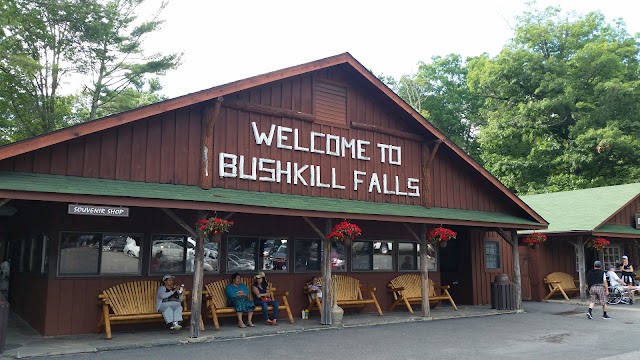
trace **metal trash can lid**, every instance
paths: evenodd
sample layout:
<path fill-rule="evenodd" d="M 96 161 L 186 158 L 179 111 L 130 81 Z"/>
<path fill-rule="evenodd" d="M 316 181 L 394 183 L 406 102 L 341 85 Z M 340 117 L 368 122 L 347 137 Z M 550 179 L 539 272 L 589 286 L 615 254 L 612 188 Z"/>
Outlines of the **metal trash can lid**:
<path fill-rule="evenodd" d="M 510 283 L 509 277 L 505 274 L 500 274 L 496 276 L 495 275 L 494 281 L 495 283 L 502 284 L 506 284 Z"/>

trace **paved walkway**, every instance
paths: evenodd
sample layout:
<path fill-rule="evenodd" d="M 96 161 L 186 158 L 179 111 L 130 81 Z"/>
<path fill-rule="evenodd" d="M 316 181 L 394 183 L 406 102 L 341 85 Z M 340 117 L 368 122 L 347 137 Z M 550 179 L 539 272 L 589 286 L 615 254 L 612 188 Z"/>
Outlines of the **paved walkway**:
<path fill-rule="evenodd" d="M 178 332 L 174 332 L 167 330 L 142 330 L 131 332 L 124 332 L 115 325 L 112 340 L 104 340 L 104 334 L 91 334 L 72 336 L 48 337 L 42 337 L 14 314 L 10 318 L 9 331 L 3 356 L 14 358 L 27 358 L 86 353 L 123 349 L 141 348 L 180 344 L 195 343 L 262 336 L 270 336 L 302 332 L 353 327 L 371 326 L 396 323 L 423 321 L 428 320 L 420 317 L 419 310 L 412 316 L 405 311 L 387 312 L 381 317 L 376 314 L 355 314 L 347 313 L 344 317 L 342 324 L 329 326 L 321 325 L 318 317 L 307 320 L 296 319 L 295 323 L 291 324 L 283 318 L 277 326 L 270 326 L 256 322 L 256 327 L 243 329 L 234 326 L 232 322 L 225 322 L 219 331 L 215 331 L 210 321 L 205 323 L 206 329 L 198 339 L 190 339 L 188 327 Z M 513 314 L 517 311 L 499 310 L 490 309 L 490 306 L 466 306 L 462 305 L 457 312 L 447 306 L 441 306 L 432 310 L 432 320 L 438 320 L 507 314 Z"/>

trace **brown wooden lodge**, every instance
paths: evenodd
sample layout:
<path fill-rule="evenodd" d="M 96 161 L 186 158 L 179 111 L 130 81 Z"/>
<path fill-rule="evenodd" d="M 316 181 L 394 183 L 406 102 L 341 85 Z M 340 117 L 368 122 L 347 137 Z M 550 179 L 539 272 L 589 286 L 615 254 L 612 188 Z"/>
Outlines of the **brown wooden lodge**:
<path fill-rule="evenodd" d="M 545 229 L 548 223 L 347 53 L 223 85 L 0 147 L 0 260 L 11 258 L 10 297 L 11 309 L 44 336 L 93 333 L 100 317 L 97 296 L 108 287 L 133 280 L 159 280 L 164 273 L 172 273 L 191 290 L 194 265 L 195 238 L 181 225 L 193 225 L 202 214 L 234 220 L 233 228 L 219 241 L 204 245 L 204 284 L 227 278 L 233 271 L 251 275 L 263 270 L 278 289 L 288 291 L 293 314 L 297 314 L 309 304 L 302 288 L 312 275 L 320 275 L 325 229 L 345 218 L 361 227 L 363 234 L 349 246 L 331 244 L 331 271 L 357 277 L 364 286 L 377 288 L 377 297 L 384 311 L 394 302 L 386 287 L 390 280 L 402 273 L 419 273 L 419 243 L 425 229 L 442 225 L 459 233 L 445 248 L 428 247 L 428 276 L 437 284 L 448 284 L 456 304 L 490 304 L 490 282 L 499 274 L 518 275 L 516 249 L 509 243 L 517 230 Z"/>

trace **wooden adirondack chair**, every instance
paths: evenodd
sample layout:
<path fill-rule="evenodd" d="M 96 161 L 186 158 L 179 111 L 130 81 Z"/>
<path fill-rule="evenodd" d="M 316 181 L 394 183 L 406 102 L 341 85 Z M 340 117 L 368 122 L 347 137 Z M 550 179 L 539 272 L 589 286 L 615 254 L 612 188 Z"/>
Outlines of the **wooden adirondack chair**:
<path fill-rule="evenodd" d="M 394 300 L 388 311 L 392 310 L 398 305 L 402 303 L 406 306 L 410 313 L 413 314 L 414 312 L 411 306 L 412 303 L 422 303 L 421 280 L 421 275 L 417 274 L 404 274 L 392 279 L 388 285 L 389 291 L 393 294 Z M 443 300 L 448 300 L 451 304 L 453 309 L 457 311 L 457 307 L 448 290 L 450 288 L 448 285 L 442 286 L 435 286 L 433 281 L 429 278 L 429 303 L 432 308 L 434 308 Z M 441 294 L 437 294 L 435 290 L 441 290 Z"/>
<path fill-rule="evenodd" d="M 373 304 L 381 317 L 383 314 L 380 306 L 375 295 L 376 287 L 367 288 L 363 288 L 358 279 L 344 275 L 336 275 L 337 287 L 335 293 L 337 297 L 337 305 L 343 308 L 359 307 L 361 312 L 367 304 Z M 322 309 L 322 302 L 323 300 L 316 296 L 312 296 L 315 292 L 309 289 L 305 286 L 305 293 L 307 294 L 309 303 L 307 310 L 311 311 L 315 309 L 319 311 Z M 363 292 L 369 294 L 369 298 L 363 298 Z"/>
<path fill-rule="evenodd" d="M 98 297 L 99 303 L 102 307 L 102 312 L 101 317 L 97 326 L 97 332 L 100 333 L 103 326 L 105 327 L 106 339 L 112 339 L 111 323 L 133 323 L 163 320 L 162 314 L 156 311 L 156 292 L 163 283 L 156 281 L 135 281 L 117 285 L 103 291 Z M 183 308 L 183 317 L 190 317 L 192 312 L 188 310 L 187 299 L 188 291 L 184 291 Z M 204 325 L 201 317 L 200 320 L 200 328 L 204 331 Z"/>
<path fill-rule="evenodd" d="M 213 320 L 216 330 L 220 330 L 219 317 L 226 317 L 235 316 L 236 312 L 234 307 L 227 306 L 227 298 L 225 292 L 225 287 L 231 282 L 228 280 L 220 280 L 206 285 L 203 293 L 206 297 L 207 301 L 207 307 L 209 310 L 209 315 Z M 280 298 L 278 309 L 286 311 L 289 319 L 293 325 L 294 321 L 287 298 L 288 292 L 277 293 L 275 288 L 269 282 L 269 291 L 273 300 Z M 250 290 L 253 285 L 253 278 L 242 278 L 242 281 Z M 254 310 L 254 314 L 262 314 L 262 306 L 256 306 Z M 253 293 L 250 291 L 249 297 L 253 302 Z M 273 311 L 273 306 L 269 306 L 268 311 Z"/>
<path fill-rule="evenodd" d="M 557 293 L 562 294 L 567 301 L 569 300 L 568 294 L 574 295 L 580 293 L 580 289 L 576 285 L 577 281 L 571 275 L 561 272 L 555 272 L 550 274 L 545 277 L 544 282 L 548 285 L 550 292 L 544 299 L 545 300 L 549 299 L 552 296 Z"/>

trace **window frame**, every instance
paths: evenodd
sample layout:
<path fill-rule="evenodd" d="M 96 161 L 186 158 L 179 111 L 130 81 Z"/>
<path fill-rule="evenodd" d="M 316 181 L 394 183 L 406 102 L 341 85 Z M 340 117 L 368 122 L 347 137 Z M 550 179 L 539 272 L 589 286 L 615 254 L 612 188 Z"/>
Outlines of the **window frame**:
<path fill-rule="evenodd" d="M 292 237 L 284 236 L 251 236 L 242 235 L 238 236 L 227 236 L 225 246 L 225 274 L 229 274 L 238 273 L 243 274 L 255 272 L 264 272 L 270 274 L 289 274 L 291 271 L 291 246 L 288 245 L 292 243 Z M 260 244 L 262 240 L 269 240 L 272 239 L 287 240 L 287 270 L 261 270 L 259 266 L 259 260 Z M 254 264 L 254 270 L 237 270 L 229 271 L 228 266 L 229 245 L 229 241 L 233 239 L 256 239 L 256 243 L 253 256 Z"/>
<path fill-rule="evenodd" d="M 301 238 L 293 238 L 294 249 L 293 254 L 293 261 L 294 261 L 293 265 L 294 273 L 303 274 L 310 274 L 317 273 L 322 271 L 323 258 L 322 239 L 320 238 L 306 237 Z M 300 271 L 296 270 L 295 264 L 297 260 L 296 254 L 296 250 L 299 243 L 299 241 L 317 241 L 318 243 L 319 270 L 308 270 Z"/>
<path fill-rule="evenodd" d="M 611 264 L 617 267 L 621 262 L 623 254 L 622 244 L 609 244 L 604 247 L 602 251 L 603 260 L 603 264 L 605 272 Z M 618 259 L 613 262 L 607 260 L 607 257 L 611 257 L 616 255 Z M 607 253 L 607 250 L 617 250 L 617 255 L 614 253 Z"/>
<path fill-rule="evenodd" d="M 183 237 L 184 246 L 183 247 L 183 258 L 182 260 L 183 268 L 182 272 L 175 272 L 171 274 L 176 275 L 185 275 L 189 274 L 187 271 L 187 253 L 188 249 L 187 240 L 190 236 L 189 234 L 171 233 L 151 233 L 149 241 L 149 252 L 148 271 L 148 275 L 150 276 L 166 274 L 164 271 L 160 272 L 153 272 L 151 268 L 152 264 L 153 254 L 153 246 L 154 236 Z M 142 248 L 140 251 L 143 252 Z"/>
<path fill-rule="evenodd" d="M 143 252 L 143 246 L 145 238 L 144 233 L 128 233 L 112 232 L 90 231 L 60 231 L 59 233 L 57 246 L 58 256 L 56 267 L 56 276 L 59 277 L 116 277 L 138 277 L 142 276 L 143 260 L 142 256 L 138 258 L 138 273 L 101 273 L 102 265 L 102 249 L 104 237 L 106 235 L 119 235 L 136 236 L 140 237 L 141 242 L 140 247 L 141 247 L 140 254 Z M 98 269 L 97 273 L 61 273 L 60 270 L 61 262 L 62 240 L 63 234 L 100 234 L 100 240 L 98 250 L 99 253 L 98 258 Z M 45 271 L 48 272 L 48 264 L 47 262 Z M 45 235 L 43 236 L 47 237 L 47 241 L 51 240 Z"/>
<path fill-rule="evenodd" d="M 502 263 L 501 249 L 500 245 L 501 245 L 499 240 L 491 239 L 485 239 L 484 242 L 484 253 L 485 267 L 485 271 L 500 271 Z M 489 264 L 487 260 L 487 256 L 497 256 L 497 266 L 495 267 L 489 267 Z M 496 248 L 497 254 L 487 254 L 487 245 L 489 244 L 495 244 Z"/>
<path fill-rule="evenodd" d="M 348 268 L 351 272 L 364 272 L 368 273 L 373 272 L 395 272 L 396 266 L 396 261 L 395 256 L 397 248 L 396 240 L 381 240 L 360 239 L 356 240 L 352 240 L 349 248 L 350 252 Z M 371 243 L 371 269 L 366 270 L 360 269 L 353 269 L 354 259 L 353 260 L 354 253 L 354 249 L 353 247 L 356 242 L 367 242 Z M 377 242 L 386 243 L 392 243 L 392 248 L 388 253 L 391 258 L 391 269 L 374 269 L 374 261 L 375 249 L 373 244 Z"/>
<path fill-rule="evenodd" d="M 418 248 L 420 246 L 420 242 L 413 240 L 400 239 L 396 241 L 395 262 L 397 265 L 397 272 L 419 272 L 421 271 L 419 266 L 417 266 L 420 259 L 420 252 Z M 399 257 L 399 243 L 408 243 L 415 244 L 416 258 L 416 270 L 400 270 L 401 263 Z M 432 244 L 434 251 L 434 269 L 428 269 L 429 272 L 439 272 L 439 246 Z M 427 241 L 427 246 L 431 245 Z"/>

